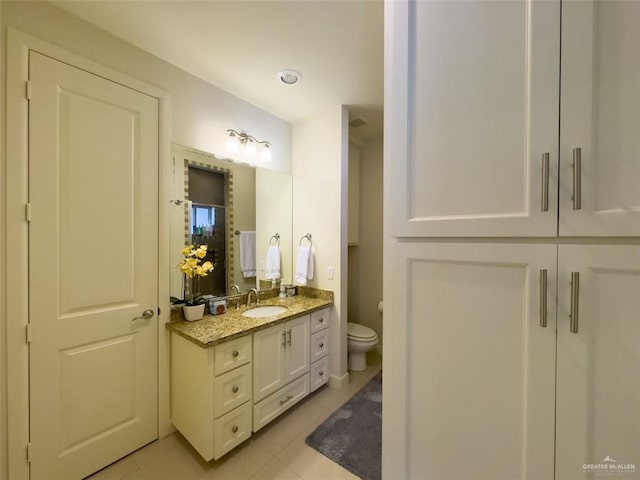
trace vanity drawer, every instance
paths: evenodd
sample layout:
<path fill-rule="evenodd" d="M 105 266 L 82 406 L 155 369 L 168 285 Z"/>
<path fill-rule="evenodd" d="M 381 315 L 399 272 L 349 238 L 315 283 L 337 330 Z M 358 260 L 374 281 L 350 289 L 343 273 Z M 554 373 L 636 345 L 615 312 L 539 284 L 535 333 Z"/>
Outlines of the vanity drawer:
<path fill-rule="evenodd" d="M 321 331 L 311 335 L 311 356 L 310 361 L 312 363 L 329 354 L 329 330 L 325 329 Z"/>
<path fill-rule="evenodd" d="M 218 376 L 235 368 L 250 362 L 252 357 L 252 335 L 246 335 L 246 336 L 227 342 L 215 346 L 214 361 L 214 374 Z"/>
<path fill-rule="evenodd" d="M 214 417 L 218 418 L 243 403 L 251 399 L 252 378 L 251 375 L 251 365 L 249 364 L 243 366 L 215 378 L 214 387 Z"/>
<path fill-rule="evenodd" d="M 306 374 L 253 406 L 253 431 L 256 432 L 289 408 L 294 405 L 309 393 L 309 375 Z"/>
<path fill-rule="evenodd" d="M 310 374 L 310 393 L 314 391 L 329 381 L 329 355 L 324 357 L 311 365 Z"/>
<path fill-rule="evenodd" d="M 214 459 L 217 459 L 250 437 L 251 433 L 251 401 L 246 403 L 214 421 Z"/>
<path fill-rule="evenodd" d="M 330 308 L 324 308 L 324 309 L 311 313 L 311 321 L 310 325 L 311 329 L 311 333 L 314 333 L 329 327 L 329 318 L 330 320 L 329 312 Z"/>

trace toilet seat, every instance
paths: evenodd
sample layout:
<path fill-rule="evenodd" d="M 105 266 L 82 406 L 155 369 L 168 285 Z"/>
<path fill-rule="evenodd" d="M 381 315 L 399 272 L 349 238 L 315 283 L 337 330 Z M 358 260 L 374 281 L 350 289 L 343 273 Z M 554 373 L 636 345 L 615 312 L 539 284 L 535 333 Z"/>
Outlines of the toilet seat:
<path fill-rule="evenodd" d="M 370 340 L 377 338 L 376 332 L 370 328 L 360 324 L 356 323 L 348 322 L 347 327 L 347 336 L 352 339 L 357 340 L 363 341 Z"/>

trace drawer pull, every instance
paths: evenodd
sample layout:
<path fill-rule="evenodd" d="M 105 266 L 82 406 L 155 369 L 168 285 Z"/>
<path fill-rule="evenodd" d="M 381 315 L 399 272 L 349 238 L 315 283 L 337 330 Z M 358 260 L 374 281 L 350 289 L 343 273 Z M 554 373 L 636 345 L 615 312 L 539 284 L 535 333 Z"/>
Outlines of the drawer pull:
<path fill-rule="evenodd" d="M 232 392 L 235 393 L 237 393 L 239 391 L 239 387 L 236 385 L 235 384 L 232 388 Z"/>
<path fill-rule="evenodd" d="M 319 323 L 323 323 L 324 322 L 324 318 L 322 317 L 319 319 Z"/>
<path fill-rule="evenodd" d="M 235 433 L 237 433 L 239 429 L 238 426 L 234 425 L 232 428 L 232 432 Z"/>
<path fill-rule="evenodd" d="M 280 404 L 281 406 L 290 401 L 294 397 L 291 395 L 287 395 L 286 399 L 282 400 L 280 400 Z"/>
<path fill-rule="evenodd" d="M 319 371 L 318 375 L 319 373 L 319 377 L 320 375 L 321 377 L 325 374 L 324 373 L 323 371 Z"/>
<path fill-rule="evenodd" d="M 324 348 L 324 343 L 320 343 L 319 346 L 319 348 Z"/>
<path fill-rule="evenodd" d="M 234 350 L 232 353 L 232 356 L 235 357 L 233 358 L 238 357 L 239 353 L 237 350 Z"/>
<path fill-rule="evenodd" d="M 287 342 L 290 347 L 292 344 L 292 332 L 290 328 L 287 332 L 288 337 L 288 341 Z"/>

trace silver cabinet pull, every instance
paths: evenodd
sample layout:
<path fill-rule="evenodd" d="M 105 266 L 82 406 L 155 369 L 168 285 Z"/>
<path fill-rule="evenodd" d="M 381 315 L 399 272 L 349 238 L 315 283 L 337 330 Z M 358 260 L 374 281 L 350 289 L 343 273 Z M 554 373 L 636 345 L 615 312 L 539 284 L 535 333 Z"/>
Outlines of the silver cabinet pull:
<path fill-rule="evenodd" d="M 232 352 L 232 356 L 235 358 L 238 357 L 239 353 L 237 350 L 235 350 Z"/>
<path fill-rule="evenodd" d="M 541 212 L 548 212 L 549 188 L 549 160 L 550 154 L 547 152 L 542 155 L 542 174 L 541 207 Z"/>
<path fill-rule="evenodd" d="M 239 429 L 238 426 L 234 425 L 232 428 L 232 432 L 235 433 L 237 433 Z"/>
<path fill-rule="evenodd" d="M 235 393 L 237 393 L 239 391 L 239 387 L 236 385 L 235 384 L 232 388 L 232 392 Z"/>
<path fill-rule="evenodd" d="M 576 334 L 578 333 L 579 317 L 579 290 L 580 276 L 579 272 L 571 272 L 571 299 L 570 322 L 570 333 Z"/>
<path fill-rule="evenodd" d="M 292 399 L 293 399 L 293 396 L 289 395 L 287 395 L 286 399 L 282 400 L 280 400 L 280 404 L 281 406 L 288 402 Z"/>
<path fill-rule="evenodd" d="M 292 333 L 290 328 L 287 332 L 288 336 L 288 345 L 291 346 L 292 344 Z"/>
<path fill-rule="evenodd" d="M 283 338 L 282 342 L 282 346 L 286 348 L 286 333 L 284 330 L 282 333 L 282 338 Z"/>
<path fill-rule="evenodd" d="M 540 311 L 540 327 L 547 328 L 547 269 L 540 269 L 540 303 L 539 307 Z"/>
<path fill-rule="evenodd" d="M 581 147 L 573 148 L 573 210 L 581 210 Z"/>
<path fill-rule="evenodd" d="M 133 317 L 132 321 L 141 320 L 139 319 L 144 319 L 146 320 L 152 318 L 154 313 L 152 309 L 148 309 L 144 311 L 143 311 L 142 315 L 134 318 Z"/>

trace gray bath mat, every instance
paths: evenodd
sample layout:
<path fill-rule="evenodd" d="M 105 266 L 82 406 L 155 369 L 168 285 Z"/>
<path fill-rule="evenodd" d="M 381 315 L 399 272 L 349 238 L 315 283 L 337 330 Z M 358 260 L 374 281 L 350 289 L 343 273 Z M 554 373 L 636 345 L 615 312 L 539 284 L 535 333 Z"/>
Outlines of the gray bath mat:
<path fill-rule="evenodd" d="M 381 480 L 382 400 L 382 372 L 379 372 L 354 396 L 327 419 L 311 434 L 306 439 L 307 444 L 354 474 L 365 480 Z"/>

